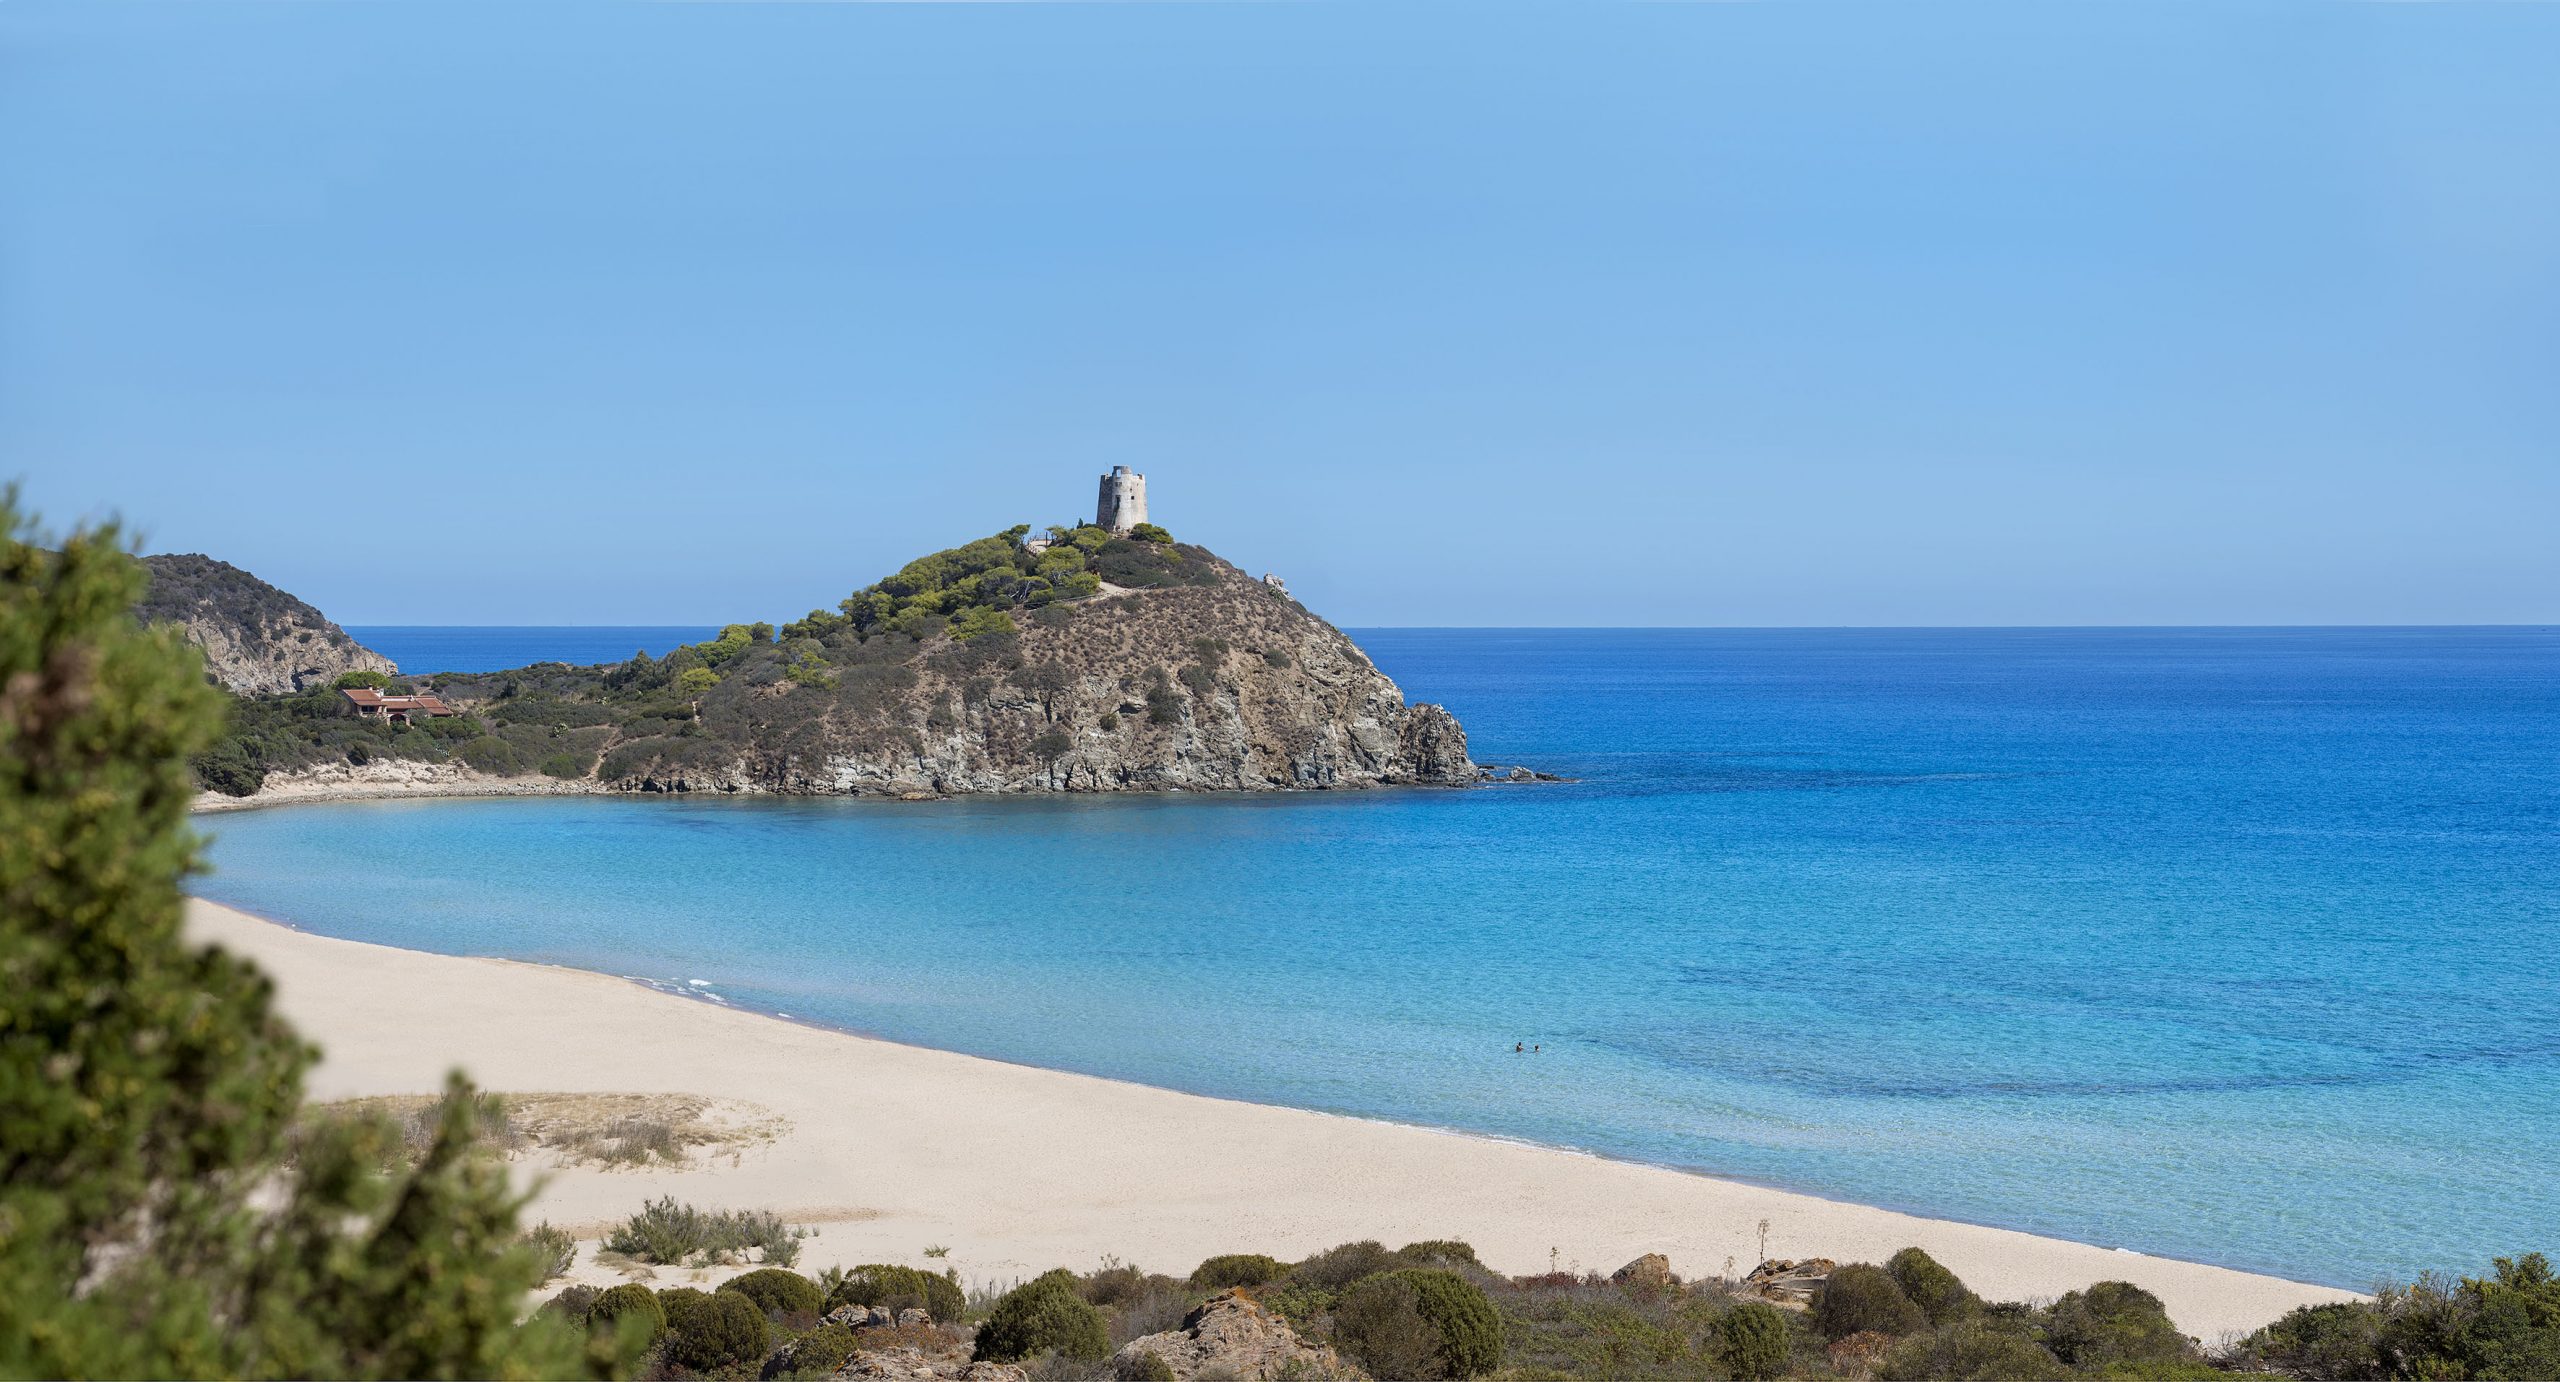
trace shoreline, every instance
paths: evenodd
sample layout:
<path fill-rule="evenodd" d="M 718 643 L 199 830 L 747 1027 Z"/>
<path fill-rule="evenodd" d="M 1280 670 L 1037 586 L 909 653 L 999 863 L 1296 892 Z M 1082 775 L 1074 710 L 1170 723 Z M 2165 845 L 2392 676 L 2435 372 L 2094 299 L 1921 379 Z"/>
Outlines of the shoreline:
<path fill-rule="evenodd" d="M 1100 792 L 1063 790 L 1007 792 L 779 792 L 767 790 L 640 792 L 583 779 L 487 775 L 446 763 L 396 765 L 415 770 L 402 775 L 375 777 L 357 773 L 288 781 L 243 798 L 206 790 L 199 792 L 188 808 L 191 815 L 219 814 L 300 805 L 405 800 L 496 798 L 605 797 L 629 799 L 765 799 L 856 800 L 895 803 L 973 799 L 1086 798 L 1101 796 L 1282 796 L 1405 790 L 1468 790 L 1484 787 L 1566 783 L 1572 780 L 1511 765 L 1476 765 L 1485 775 L 1473 783 L 1384 783 L 1373 785 L 1247 789 L 1198 789 L 1172 788 Z"/>
<path fill-rule="evenodd" d="M 1664 1252 L 1684 1277 L 1738 1276 L 1757 1262 L 1764 1220 L 1768 1256 L 1879 1261 L 1902 1246 L 1922 1245 L 1988 1298 L 2050 1297 L 2106 1279 L 2131 1280 L 2160 1296 L 2181 1328 L 2209 1342 L 2262 1325 L 2296 1305 L 2355 1298 L 2345 1290 L 2004 1229 L 1932 1218 L 1575 1149 L 1337 1113 L 1250 1103 L 908 1045 L 672 992 L 633 978 L 517 960 L 440 955 L 329 937 L 190 897 L 188 934 L 253 959 L 277 981 L 279 1010 L 325 1052 L 306 1084 L 313 1101 L 434 1092 L 457 1065 L 489 1091 L 688 1094 L 753 1104 L 788 1122 L 772 1143 L 682 1167 L 550 1169 L 526 1214 L 581 1228 L 586 1237 L 663 1193 L 713 1207 L 770 1209 L 817 1228 L 801 1265 L 924 1260 L 926 1247 L 944 1246 L 967 1280 L 1001 1282 L 1112 1256 L 1177 1275 L 1212 1253 L 1248 1251 L 1295 1257 L 1353 1239 L 1468 1238 L 1496 1271 L 1607 1270 L 1646 1252 Z M 583 1256 L 573 1280 L 617 1280 Z"/>

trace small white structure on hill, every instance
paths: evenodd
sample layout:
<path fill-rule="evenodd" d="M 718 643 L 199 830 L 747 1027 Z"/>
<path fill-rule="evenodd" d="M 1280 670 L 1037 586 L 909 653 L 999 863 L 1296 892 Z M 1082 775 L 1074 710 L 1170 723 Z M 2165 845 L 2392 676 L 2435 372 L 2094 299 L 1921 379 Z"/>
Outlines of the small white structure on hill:
<path fill-rule="evenodd" d="M 1114 534 L 1125 533 L 1148 520 L 1145 477 L 1124 466 L 1114 466 L 1110 473 L 1101 477 L 1095 524 Z"/>

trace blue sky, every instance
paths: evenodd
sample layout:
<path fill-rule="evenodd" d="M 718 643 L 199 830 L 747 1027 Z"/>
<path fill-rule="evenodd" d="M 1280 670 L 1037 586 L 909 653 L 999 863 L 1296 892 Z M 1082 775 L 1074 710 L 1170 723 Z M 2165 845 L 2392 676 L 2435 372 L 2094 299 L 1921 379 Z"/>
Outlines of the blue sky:
<path fill-rule="evenodd" d="M 0 465 L 54 521 L 119 511 L 163 550 L 205 550 L 258 571 L 350 623 L 625 623 L 795 616 L 937 546 L 1087 511 L 1102 467 L 1147 471 L 1158 518 L 1353 624 L 1827 625 L 2560 621 L 2560 6 L 2496 6 L 465 6 L 0 4 Z"/>

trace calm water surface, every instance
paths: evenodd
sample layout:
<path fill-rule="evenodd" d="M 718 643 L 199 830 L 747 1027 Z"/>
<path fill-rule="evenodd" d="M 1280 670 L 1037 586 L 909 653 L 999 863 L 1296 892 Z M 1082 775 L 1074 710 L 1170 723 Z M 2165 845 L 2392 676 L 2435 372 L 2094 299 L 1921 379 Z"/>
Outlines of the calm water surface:
<path fill-rule="evenodd" d="M 1506 1134 L 1948 1216 L 2347 1285 L 2560 1242 L 2560 983 L 2560 631 L 2509 629 L 2261 631 L 1363 631 L 1358 637 L 1413 696 L 1451 705 L 1483 759 L 1527 762 L 1582 779 L 1570 785 L 1372 794 L 936 802 L 573 800 L 410 802 L 298 808 L 218 817 L 207 895 L 327 933 L 454 953 L 517 956 L 708 988 L 727 1001 L 951 1049 L 1208 1093 Z"/>

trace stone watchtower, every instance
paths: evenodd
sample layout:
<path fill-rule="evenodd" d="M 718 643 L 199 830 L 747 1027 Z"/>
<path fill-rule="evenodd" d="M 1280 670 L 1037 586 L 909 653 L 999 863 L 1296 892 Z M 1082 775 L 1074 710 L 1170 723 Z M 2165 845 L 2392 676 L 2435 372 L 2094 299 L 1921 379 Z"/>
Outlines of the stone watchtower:
<path fill-rule="evenodd" d="M 1145 477 L 1124 466 L 1114 466 L 1110 473 L 1101 477 L 1095 524 L 1114 534 L 1125 533 L 1148 520 Z"/>

